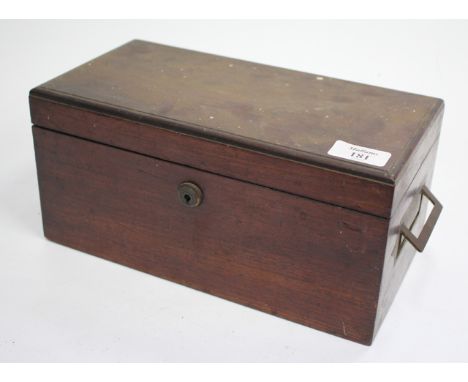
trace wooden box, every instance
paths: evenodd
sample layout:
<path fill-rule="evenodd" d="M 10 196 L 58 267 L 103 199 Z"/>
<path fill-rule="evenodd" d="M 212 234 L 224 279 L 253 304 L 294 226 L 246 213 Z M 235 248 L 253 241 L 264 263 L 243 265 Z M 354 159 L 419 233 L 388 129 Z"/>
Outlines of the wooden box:
<path fill-rule="evenodd" d="M 417 249 L 422 251 L 442 207 L 429 191 L 443 112 L 443 100 L 135 40 L 31 90 L 30 104 L 45 237 L 56 242 L 190 287 L 364 344 L 371 344 Z M 427 200 L 435 204 L 427 220 L 425 211 Z"/>

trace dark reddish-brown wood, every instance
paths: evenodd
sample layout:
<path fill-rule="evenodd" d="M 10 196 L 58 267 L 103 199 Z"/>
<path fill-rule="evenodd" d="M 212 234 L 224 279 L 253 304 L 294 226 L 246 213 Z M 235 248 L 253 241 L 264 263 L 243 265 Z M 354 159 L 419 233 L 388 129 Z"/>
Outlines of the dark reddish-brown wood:
<path fill-rule="evenodd" d="M 292 160 L 287 160 L 257 151 L 242 148 L 182 133 L 128 120 L 58 103 L 53 101 L 32 96 L 31 101 L 32 120 L 37 125 L 47 127 L 55 131 L 64 132 L 69 134 L 182 164 L 214 173 L 258 184 L 352 209 L 386 217 L 390 216 L 394 189 L 392 184 L 369 179 Z"/>
<path fill-rule="evenodd" d="M 384 267 L 380 290 L 379 304 L 377 313 L 375 333 L 380 326 L 394 299 L 400 285 L 415 255 L 415 250 L 407 241 L 401 248 L 399 245 L 401 239 L 400 234 L 400 227 L 402 223 L 408 226 L 414 221 L 413 231 L 419 233 L 425 221 L 425 214 L 427 207 L 427 201 L 423 199 L 419 215 L 418 212 L 420 199 L 420 190 L 423 185 L 430 186 L 432 182 L 432 177 L 437 151 L 438 141 L 436 141 L 426 154 L 426 157 L 421 160 L 417 174 L 405 192 L 403 199 L 395 210 L 395 212 L 390 219 L 387 243 L 385 254 Z"/>
<path fill-rule="evenodd" d="M 368 344 L 372 339 L 388 220 L 307 199 L 102 145 L 89 142 L 35 127 L 34 133 L 45 236 L 54 241 L 165 278 L 316 328 Z M 199 207 L 191 209 L 181 204 L 177 196 L 177 185 L 187 178 L 203 186 L 205 200 Z"/>
<path fill-rule="evenodd" d="M 364 344 L 371 344 L 415 254 L 409 242 L 401 245 L 400 225 L 412 226 L 416 233 L 424 224 L 425 202 L 420 206 L 421 188 L 431 182 L 443 112 L 442 100 L 138 41 L 133 41 L 30 91 L 30 104 L 45 236 L 53 241 L 318 329 Z M 333 157 L 326 153 L 337 139 L 392 153 L 388 162 L 382 168 Z M 203 202 L 193 209 L 180 203 L 177 186 L 188 180 L 201 187 Z"/>

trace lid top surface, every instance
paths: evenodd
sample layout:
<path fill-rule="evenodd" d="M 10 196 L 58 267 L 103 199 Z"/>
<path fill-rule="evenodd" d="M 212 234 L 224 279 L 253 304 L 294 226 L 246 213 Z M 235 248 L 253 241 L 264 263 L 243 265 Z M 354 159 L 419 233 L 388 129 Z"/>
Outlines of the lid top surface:
<path fill-rule="evenodd" d="M 286 153 L 295 159 L 310 161 L 363 174 L 394 179 L 435 115 L 444 103 L 439 99 L 315 75 L 135 40 L 66 73 L 40 86 L 33 91 L 49 93 L 86 102 L 98 108 L 109 106 L 141 115 L 189 126 L 190 130 L 200 135 L 225 138 L 231 143 L 240 142 L 251 147 L 264 147 L 274 154 Z M 352 161 L 327 154 L 337 140 L 392 154 L 383 166 Z"/>

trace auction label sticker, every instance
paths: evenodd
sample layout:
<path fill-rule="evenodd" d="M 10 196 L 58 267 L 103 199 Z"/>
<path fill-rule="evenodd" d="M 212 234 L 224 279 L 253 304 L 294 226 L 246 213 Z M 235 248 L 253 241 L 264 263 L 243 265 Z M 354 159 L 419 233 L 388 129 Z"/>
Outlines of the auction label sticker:
<path fill-rule="evenodd" d="M 329 155 L 346 159 L 358 162 L 376 166 L 381 167 L 385 166 L 391 156 L 391 153 L 370 148 L 360 146 L 352 144 L 339 140 L 337 140 L 328 152 Z"/>

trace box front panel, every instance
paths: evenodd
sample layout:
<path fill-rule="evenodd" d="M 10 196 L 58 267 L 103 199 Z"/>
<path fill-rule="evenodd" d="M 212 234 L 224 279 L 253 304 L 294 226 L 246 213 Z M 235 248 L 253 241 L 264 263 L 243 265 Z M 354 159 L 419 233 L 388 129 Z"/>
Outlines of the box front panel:
<path fill-rule="evenodd" d="M 384 217 L 390 217 L 393 197 L 393 185 L 372 180 L 368 178 L 350 175 L 339 169 L 335 171 L 318 166 L 266 154 L 257 150 L 247 150 L 239 146 L 222 144 L 204 137 L 193 136 L 173 131 L 160 124 L 152 124 L 142 118 L 137 122 L 78 107 L 73 107 L 64 103 L 32 96 L 30 102 L 32 120 L 34 124 L 56 131 L 149 156 L 182 164 L 187 166 L 294 194 L 366 213 Z"/>
<path fill-rule="evenodd" d="M 79 250 L 273 314 L 309 326 L 362 343 L 370 343 L 372 339 L 388 225 L 388 220 L 205 172 L 184 166 L 35 127 L 33 127 L 45 236 L 52 240 Z M 190 207 L 179 200 L 178 186 L 187 181 L 197 184 L 204 194 L 200 206 Z"/>

